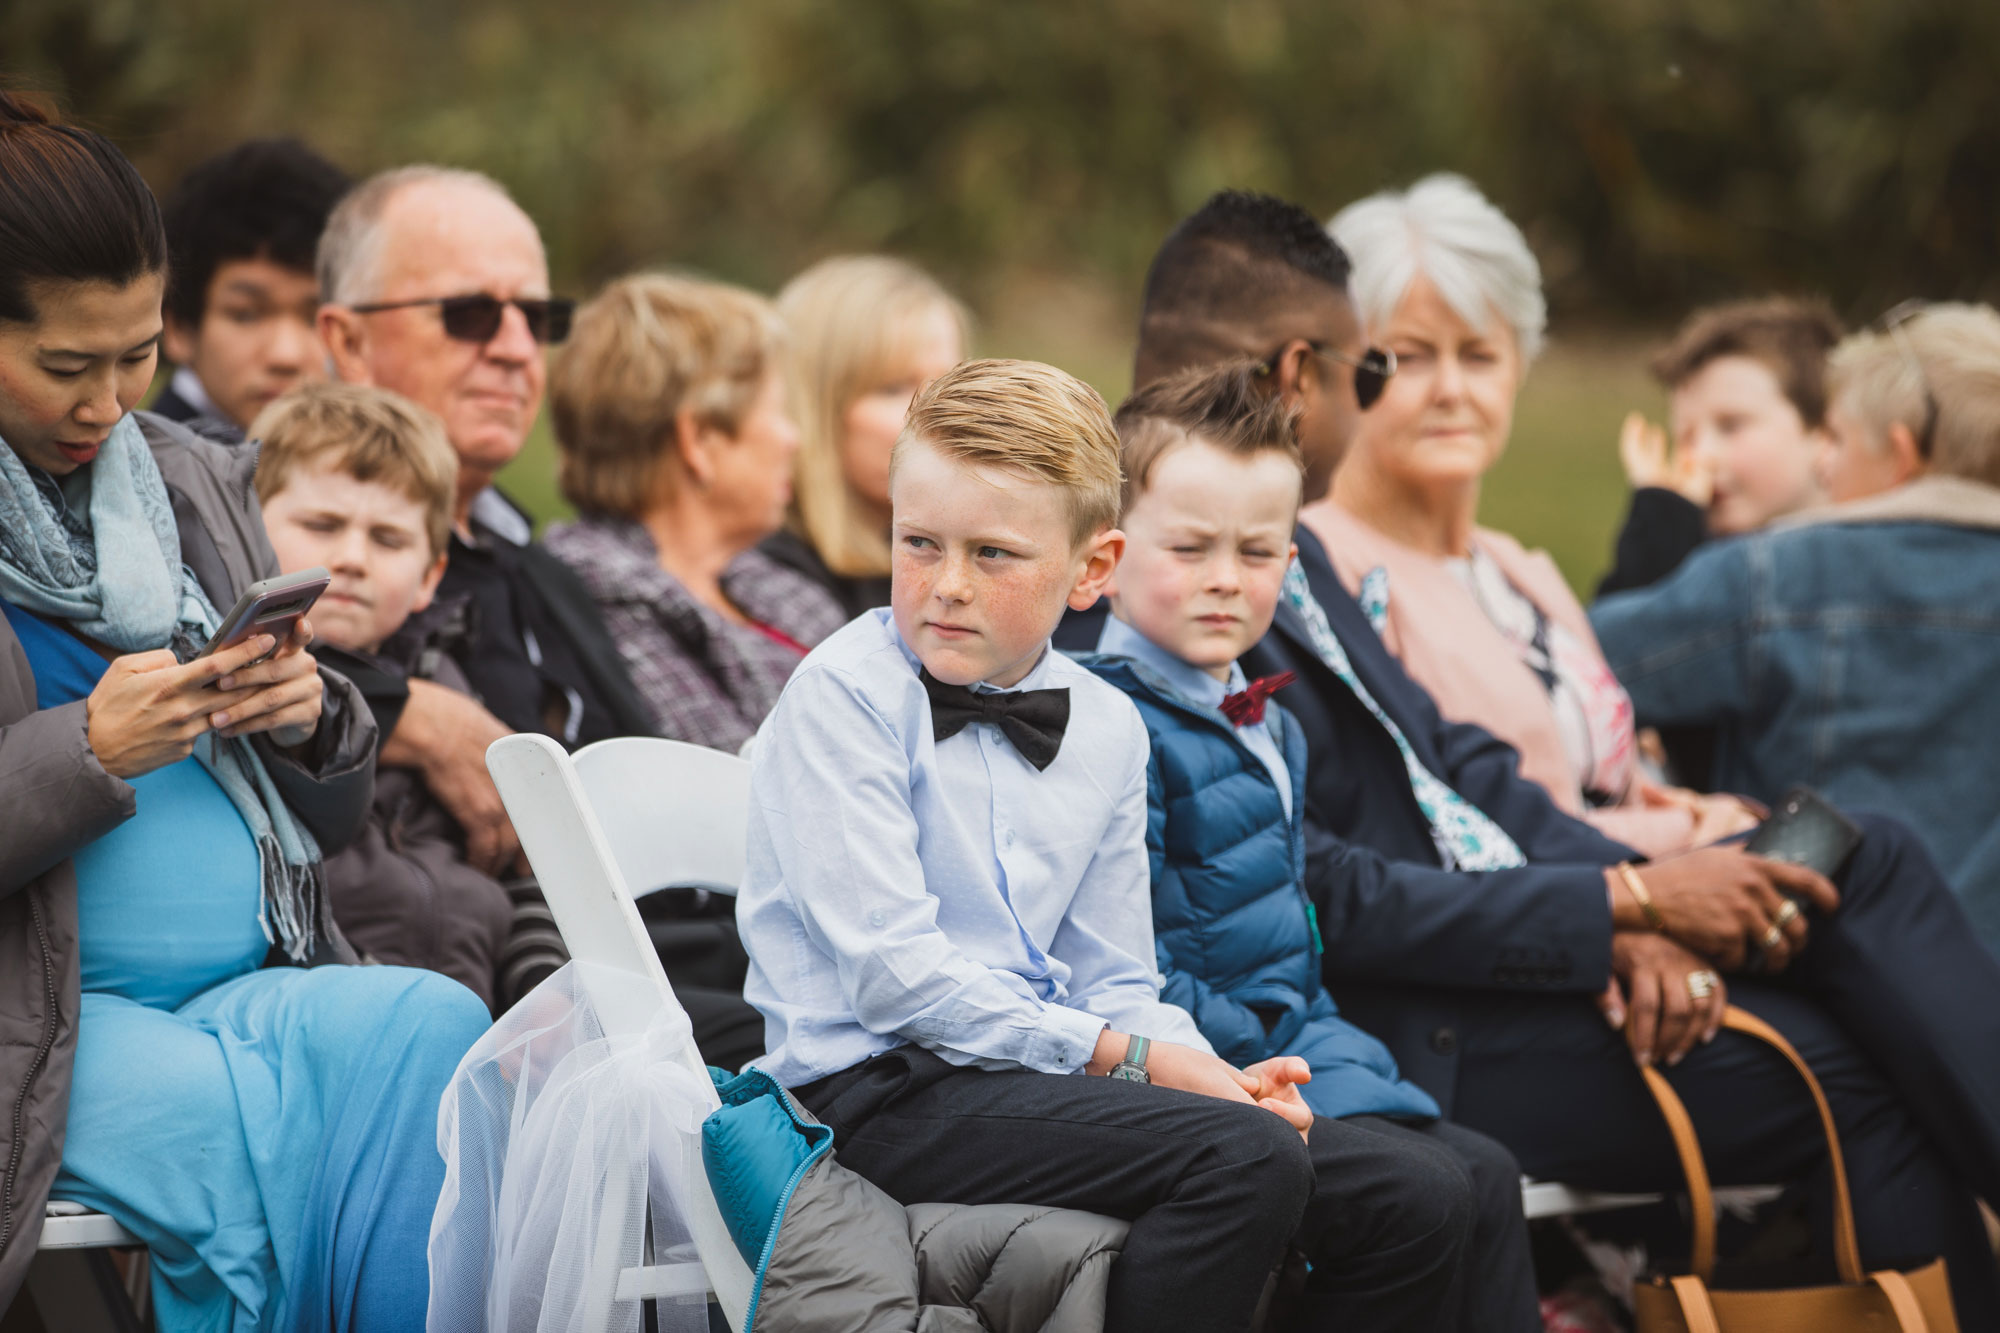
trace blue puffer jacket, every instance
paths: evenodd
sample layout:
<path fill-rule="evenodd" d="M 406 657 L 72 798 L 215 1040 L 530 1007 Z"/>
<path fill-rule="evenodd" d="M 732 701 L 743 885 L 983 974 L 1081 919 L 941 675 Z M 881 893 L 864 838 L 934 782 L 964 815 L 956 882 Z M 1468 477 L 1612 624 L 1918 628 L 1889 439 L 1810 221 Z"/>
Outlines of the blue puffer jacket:
<path fill-rule="evenodd" d="M 1166 1000 L 1188 1010 L 1219 1055 L 1240 1067 L 1281 1054 L 1304 1057 L 1314 1076 L 1301 1092 L 1316 1116 L 1336 1118 L 1364 1114 L 1435 1117 L 1439 1110 L 1430 1095 L 1403 1079 L 1384 1044 L 1341 1018 L 1320 979 L 1321 941 L 1303 882 L 1304 851 L 1301 827 L 1288 819 L 1270 773 L 1220 712 L 1188 701 L 1156 672 L 1129 658 L 1096 654 L 1079 660 L 1134 699 L 1150 735 L 1148 838 L 1157 950 Z M 1274 704 L 1269 707 L 1293 781 L 1293 809 L 1303 808 L 1304 738 L 1294 719 Z"/>

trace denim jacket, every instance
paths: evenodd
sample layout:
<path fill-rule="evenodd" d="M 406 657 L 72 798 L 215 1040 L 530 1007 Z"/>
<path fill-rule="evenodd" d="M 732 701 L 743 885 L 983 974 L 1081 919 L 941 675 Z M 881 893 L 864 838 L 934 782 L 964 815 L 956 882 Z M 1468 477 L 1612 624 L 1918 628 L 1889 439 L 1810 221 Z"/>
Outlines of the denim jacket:
<path fill-rule="evenodd" d="M 1660 585 L 1604 598 L 1590 614 L 1608 660 L 1631 695 L 1641 724 L 1713 723 L 1719 727 L 1716 786 L 1770 801 L 1793 784 L 1808 784 L 1844 807 L 1880 810 L 1914 826 L 1951 880 L 1987 943 L 2000 952 L 2000 488 L 1960 478 L 1928 477 L 1875 497 L 1818 511 L 1761 533 L 1704 547 Z"/>

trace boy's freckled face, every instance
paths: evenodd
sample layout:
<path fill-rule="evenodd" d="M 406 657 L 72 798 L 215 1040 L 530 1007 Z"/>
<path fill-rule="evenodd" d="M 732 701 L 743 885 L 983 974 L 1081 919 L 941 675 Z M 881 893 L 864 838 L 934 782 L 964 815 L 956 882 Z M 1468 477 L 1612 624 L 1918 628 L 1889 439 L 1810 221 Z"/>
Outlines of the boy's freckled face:
<path fill-rule="evenodd" d="M 1095 542 L 1076 547 L 1062 489 L 1025 475 L 956 463 L 920 442 L 907 445 L 892 477 L 892 610 L 899 633 L 935 678 L 948 684 L 967 685 L 981 681 L 1005 688 L 1019 682 L 1038 663 L 1050 636 L 1073 597 L 1087 606 L 1096 596 L 1095 586 L 1079 593 Z"/>
<path fill-rule="evenodd" d="M 378 481 L 364 482 L 331 467 L 310 465 L 295 468 L 284 487 L 263 503 L 266 527 L 284 573 L 324 565 L 333 581 L 308 615 L 317 638 L 349 651 L 374 651 L 412 615 L 428 607 L 444 569 L 444 555 L 432 555 L 424 504 L 396 488 Z"/>
<path fill-rule="evenodd" d="M 1232 662 L 1264 636 L 1271 624 L 1285 573 L 1295 550 L 1291 538 L 1302 488 L 1298 466 L 1276 450 L 1236 456 L 1197 439 L 1170 448 L 1156 459 L 1146 486 L 1121 521 L 1129 542 L 1115 577 L 1113 612 L 1155 645 L 1223 680 Z"/>

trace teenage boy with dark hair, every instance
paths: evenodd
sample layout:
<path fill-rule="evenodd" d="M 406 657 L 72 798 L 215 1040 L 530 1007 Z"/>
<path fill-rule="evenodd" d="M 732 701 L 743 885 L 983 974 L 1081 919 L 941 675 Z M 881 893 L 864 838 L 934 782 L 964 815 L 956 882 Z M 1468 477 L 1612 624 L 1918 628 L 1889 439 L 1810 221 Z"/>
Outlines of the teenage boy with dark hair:
<path fill-rule="evenodd" d="M 793 675 L 754 746 L 748 868 L 737 911 L 751 966 L 745 993 L 766 1015 L 770 1053 L 756 1061 L 833 1129 L 840 1160 L 900 1201 L 1044 1203 L 1132 1221 L 1109 1285 L 1107 1330 L 1245 1330 L 1289 1241 L 1314 1264 L 1302 1326 L 1318 1330 L 1451 1328 L 1472 1209 L 1466 1176 L 1442 1152 L 1311 1115 L 1294 1085 L 1311 1077 L 1303 1060 L 1281 1057 L 1238 1070 L 1213 1054 L 1188 1013 L 1161 1001 L 1147 885 L 1147 732 L 1128 698 L 1049 647 L 1064 606 L 1088 605 L 1108 583 L 1121 551 L 1118 441 L 1101 398 L 1065 373 L 1029 362 L 971 361 L 938 378 L 913 404 L 892 461 L 892 605 L 861 616 L 818 646 Z"/>
<path fill-rule="evenodd" d="M 1471 1333 L 1537 1333 L 1542 1328 L 1516 1162 L 1499 1143 L 1439 1119 L 1436 1101 L 1402 1077 L 1385 1046 L 1341 1017 L 1320 978 L 1320 925 L 1303 885 L 1303 791 L 1308 756 L 1302 731 L 1276 698 L 1287 677 L 1247 678 L 1237 659 L 1269 630 L 1289 561 L 1301 493 L 1301 467 L 1290 407 L 1258 384 L 1254 363 L 1236 361 L 1182 372 L 1138 391 L 1116 413 L 1126 480 L 1121 526 L 1127 541 L 1099 654 L 1083 662 L 1135 701 L 1150 737 L 1147 838 L 1163 995 L 1188 1010 L 1219 1055 L 1241 1065 L 1283 1055 L 1306 1059 L 1313 1076 L 1300 1092 L 1315 1115 L 1401 1139 L 1452 1159 L 1473 1182 L 1476 1213 L 1465 1260 L 1464 1302 L 1456 1326 Z M 1404 1183 L 1392 1178 L 1380 1184 L 1393 1195 Z"/>
<path fill-rule="evenodd" d="M 1833 885 L 1816 873 L 1717 845 L 1632 868 L 1632 852 L 1556 809 L 1543 790 L 1519 777 L 1517 753 L 1478 727 L 1448 722 L 1387 651 L 1307 528 L 1268 636 L 1242 660 L 1250 676 L 1298 673 L 1285 701 L 1307 737 L 1307 883 L 1326 931 L 1323 974 L 1347 1017 L 1385 1041 L 1404 1074 L 1435 1097 L 1448 1117 L 1504 1142 L 1530 1174 L 1619 1190 L 1677 1189 L 1680 1174 L 1632 1061 L 1675 1066 L 1669 1076 L 1702 1124 L 1703 1146 L 1718 1184 L 1799 1180 L 1825 1170 L 1814 1104 L 1759 1042 L 1717 1028 L 1727 1000 L 1780 1028 L 1820 1075 L 1840 1126 L 1866 1263 L 1901 1268 L 1945 1254 L 1963 1324 L 2000 1327 L 2000 1277 L 1971 1198 L 2000 1196 L 2000 973 L 1931 860 L 1903 825 L 1863 815 L 1864 842 Z M 1196 232 L 1207 207 L 1163 245 L 1141 330 L 1216 330 L 1211 342 L 1263 360 L 1265 382 L 1310 416 L 1323 410 L 1350 420 L 1380 385 L 1343 290 L 1318 278 L 1336 262 L 1324 255 L 1265 307 L 1231 275 L 1278 263 L 1300 242 L 1304 211 L 1270 200 L 1264 229 L 1240 224 L 1211 252 L 1214 275 L 1160 273 L 1212 261 L 1175 239 Z M 1140 364 L 1162 375 L 1191 363 L 1164 342 L 1141 350 Z M 1300 438 L 1330 443 L 1335 467 L 1346 438 L 1306 421 Z"/>
<path fill-rule="evenodd" d="M 171 259 L 165 303 L 165 352 L 178 368 L 152 409 L 226 442 L 240 442 L 256 413 L 295 384 L 325 378 L 325 356 L 314 326 L 319 298 L 313 267 L 318 239 L 333 206 L 351 183 L 342 171 L 294 138 L 248 140 L 196 166 L 179 183 L 163 207 Z"/>
<path fill-rule="evenodd" d="M 1664 578 L 1709 537 L 1746 533 L 1825 500 L 1817 475 L 1820 454 L 1832 441 L 1826 425 L 1828 356 L 1841 337 L 1843 327 L 1823 301 L 1776 297 L 1726 303 L 1696 311 L 1651 362 L 1652 375 L 1670 394 L 1669 431 L 1662 431 L 1634 413 L 1625 420 L 1619 449 L 1634 493 L 1614 548 L 1614 564 L 1598 584 L 1597 596 L 1651 585 Z"/>

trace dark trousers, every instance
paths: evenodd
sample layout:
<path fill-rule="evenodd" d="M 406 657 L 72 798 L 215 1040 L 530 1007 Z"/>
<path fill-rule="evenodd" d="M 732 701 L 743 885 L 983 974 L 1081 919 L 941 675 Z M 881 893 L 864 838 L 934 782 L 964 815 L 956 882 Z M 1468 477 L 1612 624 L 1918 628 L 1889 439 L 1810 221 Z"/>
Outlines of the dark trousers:
<path fill-rule="evenodd" d="M 900 1201 L 1040 1203 L 1095 1212 L 1133 1223 L 1109 1286 L 1106 1328 L 1113 1333 L 1179 1329 L 1225 1332 L 1248 1328 L 1271 1273 L 1295 1244 L 1313 1265 L 1296 1327 L 1318 1330 L 1536 1329 L 1515 1167 L 1503 1150 L 1459 1129 L 1417 1130 L 1383 1121 L 1315 1121 L 1309 1145 L 1279 1117 L 1261 1108 L 1173 1090 L 1090 1077 L 961 1069 L 926 1051 L 907 1046 L 795 1091 L 800 1101 L 834 1129 L 838 1159 Z M 1481 1309 L 1496 1302 L 1517 1307 L 1502 1319 L 1481 1318 Z M 1490 1261 L 1467 1263 L 1476 1242 L 1496 1251 Z M 1467 1282 L 1505 1287 L 1497 1297 L 1471 1291 Z"/>
<path fill-rule="evenodd" d="M 1730 999 L 1782 1031 L 1812 1067 L 1829 1097 L 1840 1130 L 1865 1265 L 1903 1268 L 1946 1257 L 1962 1328 L 2000 1328 L 2000 1281 L 1972 1196 L 2000 1202 L 2000 966 L 1975 937 L 1955 897 L 1913 835 L 1893 821 L 1863 817 L 1866 841 L 1839 882 L 1843 905 L 1832 917 L 1813 916 L 1809 947 L 1784 975 L 1764 979 L 1730 978 Z M 1612 1190 L 1675 1190 L 1682 1176 L 1667 1133 L 1622 1040 L 1585 1000 L 1488 993 L 1465 1004 L 1453 1119 L 1506 1143 L 1530 1175 Z M 1826 1281 L 1833 1277 L 1826 1155 L 1816 1111 L 1795 1072 L 1762 1042 L 1725 1031 L 1666 1073 L 1691 1113 L 1716 1184 L 1807 1182 L 1818 1235 L 1814 1249 Z"/>

